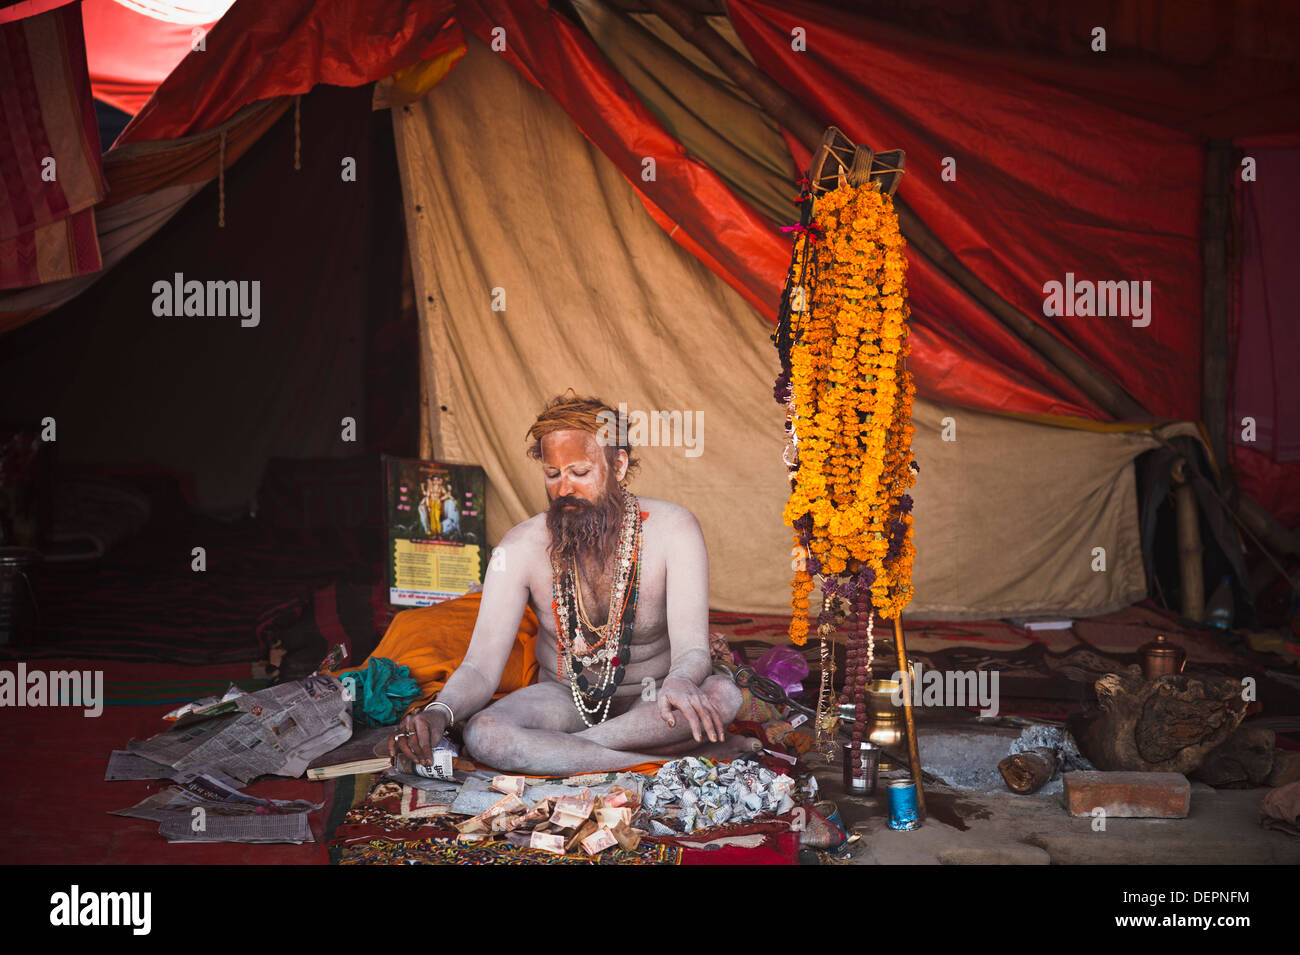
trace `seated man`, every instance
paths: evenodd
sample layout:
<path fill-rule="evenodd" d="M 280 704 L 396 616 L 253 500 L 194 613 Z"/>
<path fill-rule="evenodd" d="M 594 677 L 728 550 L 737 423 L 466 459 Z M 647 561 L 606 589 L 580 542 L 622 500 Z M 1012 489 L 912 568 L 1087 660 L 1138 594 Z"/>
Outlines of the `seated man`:
<path fill-rule="evenodd" d="M 727 677 L 713 676 L 708 641 L 708 568 L 704 539 L 695 517 L 684 508 L 661 500 L 636 498 L 622 485 L 636 463 L 628 447 L 616 444 L 615 412 L 601 401 L 569 395 L 554 398 L 529 431 L 529 455 L 541 461 L 550 508 L 510 529 L 493 552 L 469 649 L 432 704 L 404 718 L 389 750 L 425 764 L 451 720 L 468 721 L 463 734 L 469 757 L 498 769 L 536 775 L 560 775 L 621 769 L 643 762 L 695 753 L 725 757 L 739 754 L 745 742 L 724 732 L 741 705 L 741 693 Z M 541 624 L 534 648 L 540 669 L 538 680 L 488 705 L 499 684 L 526 606 L 531 606 Z"/>

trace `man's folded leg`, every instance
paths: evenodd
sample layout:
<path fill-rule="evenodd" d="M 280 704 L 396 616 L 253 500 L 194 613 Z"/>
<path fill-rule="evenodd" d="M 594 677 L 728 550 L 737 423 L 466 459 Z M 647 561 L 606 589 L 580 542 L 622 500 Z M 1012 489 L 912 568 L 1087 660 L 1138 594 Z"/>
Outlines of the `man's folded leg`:
<path fill-rule="evenodd" d="M 679 713 L 673 727 L 664 721 L 655 703 L 638 699 L 627 711 L 587 729 L 573 703 L 569 687 L 548 680 L 510 694 L 471 719 L 464 736 L 470 757 L 499 769 L 537 775 L 564 775 L 625 769 L 641 763 L 660 761 L 665 757 L 696 753 L 722 758 L 734 756 L 750 748 L 737 736 L 712 744 L 706 739 L 697 743 L 687 720 Z M 740 705 L 740 692 L 724 677 L 709 677 L 702 686 L 727 723 L 733 718 Z"/>
<path fill-rule="evenodd" d="M 503 771 L 533 775 L 556 776 L 619 770 L 658 759 L 651 754 L 605 746 L 584 737 L 580 730 L 585 726 L 573 703 L 570 689 L 562 684 L 546 681 L 517 690 L 471 717 L 465 729 L 464 737 L 468 754 L 474 760 Z"/>
<path fill-rule="evenodd" d="M 696 742 L 688 721 L 680 712 L 675 714 L 676 726 L 670 726 L 662 719 L 657 702 L 638 700 L 630 709 L 616 717 L 578 733 L 581 737 L 615 749 L 631 746 L 650 754 L 654 759 L 695 755 L 726 759 L 754 750 L 758 741 L 732 735 L 713 743 L 705 737 Z M 742 693 L 727 676 L 714 675 L 707 678 L 701 686 L 722 719 L 724 729 L 734 718 L 742 703 Z"/>

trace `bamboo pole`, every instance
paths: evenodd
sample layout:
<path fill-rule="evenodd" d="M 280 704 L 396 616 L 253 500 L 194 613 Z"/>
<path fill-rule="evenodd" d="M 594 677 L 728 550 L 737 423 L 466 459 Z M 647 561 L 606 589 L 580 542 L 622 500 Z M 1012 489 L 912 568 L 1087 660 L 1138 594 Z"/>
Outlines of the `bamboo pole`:
<path fill-rule="evenodd" d="M 908 665 L 901 615 L 893 620 L 898 670 L 902 677 L 905 721 L 908 743 L 910 770 L 916 789 L 919 817 L 923 821 L 926 816 L 926 808 L 921 766 L 913 710 L 914 689 L 911 672 Z"/>

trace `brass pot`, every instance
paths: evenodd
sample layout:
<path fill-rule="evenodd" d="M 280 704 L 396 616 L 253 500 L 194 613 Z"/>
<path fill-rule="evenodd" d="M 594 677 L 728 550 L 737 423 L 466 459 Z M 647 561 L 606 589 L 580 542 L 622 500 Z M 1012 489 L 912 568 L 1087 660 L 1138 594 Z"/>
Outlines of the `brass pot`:
<path fill-rule="evenodd" d="M 900 680 L 871 680 L 867 685 L 867 732 L 864 739 L 882 748 L 904 747 L 906 743 L 906 731 L 903 708 L 894 704 L 893 695 L 899 689 Z M 853 704 L 839 704 L 840 717 L 847 723 L 852 723 L 856 716 Z M 898 767 L 883 751 L 880 756 L 879 770 L 886 773 Z"/>
<path fill-rule="evenodd" d="M 886 722 L 901 721 L 905 718 L 902 706 L 894 704 L 894 696 L 899 690 L 901 681 L 879 679 L 868 682 L 868 713 L 872 722 Z"/>
<path fill-rule="evenodd" d="M 1181 673 L 1186 663 L 1186 652 L 1182 646 L 1169 642 L 1163 634 L 1157 636 L 1154 640 L 1140 647 L 1138 653 L 1143 674 L 1146 679 L 1152 680 L 1164 675 Z"/>

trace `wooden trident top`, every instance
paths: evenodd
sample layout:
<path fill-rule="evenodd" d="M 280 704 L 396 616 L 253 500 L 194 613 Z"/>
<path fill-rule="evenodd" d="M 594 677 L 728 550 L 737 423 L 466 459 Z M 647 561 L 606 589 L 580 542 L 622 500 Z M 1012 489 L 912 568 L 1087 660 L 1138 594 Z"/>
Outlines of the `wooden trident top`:
<path fill-rule="evenodd" d="M 882 193 L 892 196 L 897 188 L 904 170 L 905 156 L 903 149 L 893 149 L 875 155 L 870 147 L 855 144 L 837 127 L 831 126 L 826 131 L 819 147 L 812 158 L 808 175 L 814 197 L 837 188 L 843 179 L 856 186 L 869 181 L 880 182 Z"/>

